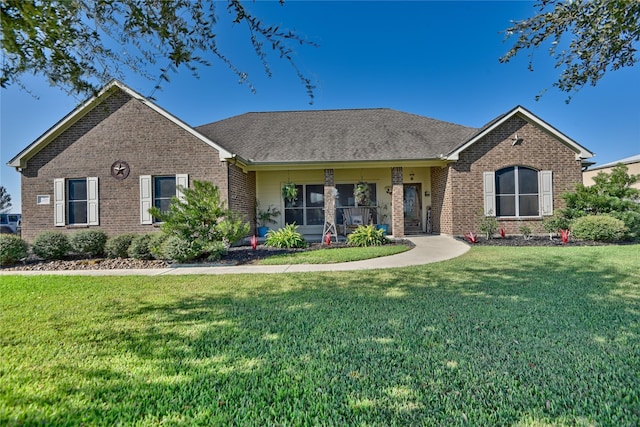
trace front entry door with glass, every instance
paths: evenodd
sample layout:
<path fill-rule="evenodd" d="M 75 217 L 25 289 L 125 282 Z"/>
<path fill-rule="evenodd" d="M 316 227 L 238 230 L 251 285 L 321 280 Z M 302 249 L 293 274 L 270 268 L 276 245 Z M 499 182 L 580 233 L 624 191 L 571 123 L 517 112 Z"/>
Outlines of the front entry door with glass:
<path fill-rule="evenodd" d="M 404 230 L 405 234 L 423 233 L 422 224 L 421 188 L 421 184 L 416 183 L 414 184 L 404 184 Z"/>

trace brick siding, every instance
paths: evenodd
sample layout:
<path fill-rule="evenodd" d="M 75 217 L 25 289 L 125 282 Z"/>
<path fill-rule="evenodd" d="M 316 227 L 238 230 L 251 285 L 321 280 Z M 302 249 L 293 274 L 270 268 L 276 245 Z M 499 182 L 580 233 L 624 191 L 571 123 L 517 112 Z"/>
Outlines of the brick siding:
<path fill-rule="evenodd" d="M 403 167 L 392 167 L 392 210 L 391 214 L 392 218 L 392 229 L 391 231 L 393 236 L 399 238 L 404 237 L 404 202 Z"/>
<path fill-rule="evenodd" d="M 256 173 L 244 171 L 235 165 L 220 161 L 217 151 L 146 105 L 117 89 L 113 94 L 58 136 L 31 159 L 22 171 L 22 236 L 29 242 L 45 230 L 76 231 L 78 227 L 54 227 L 53 179 L 99 177 L 99 227 L 111 236 L 128 232 L 140 233 L 155 231 L 156 226 L 140 224 L 139 176 L 189 174 L 189 181 L 204 180 L 212 182 L 220 188 L 222 197 L 231 209 L 243 215 L 251 224 L 252 233 L 255 232 Z M 563 205 L 561 194 L 572 190 L 582 179 L 580 161 L 575 159 L 575 153 L 548 133 L 518 116 L 514 116 L 461 154 L 459 160 L 444 167 L 431 167 L 432 230 L 437 233 L 460 235 L 477 228 L 483 208 L 483 173 L 517 165 L 553 172 L 554 211 Z M 403 171 L 401 167 L 392 168 L 392 234 L 399 237 L 404 234 L 403 207 Z M 530 225 L 535 232 L 542 232 L 539 219 L 521 220 L 501 219 L 500 224 L 509 234 L 517 234 L 521 225 Z M 124 181 L 112 178 L 110 167 L 117 160 L 126 161 L 132 170 Z M 37 195 L 50 195 L 51 205 L 36 205 Z M 332 188 L 328 169 L 325 173 L 325 191 Z M 512 145 L 514 133 L 524 140 L 520 144 Z"/>
<path fill-rule="evenodd" d="M 581 182 L 582 177 L 580 160 L 576 160 L 574 152 L 545 131 L 515 115 L 468 149 L 462 152 L 458 161 L 452 163 L 444 170 L 432 169 L 434 231 L 438 230 L 442 233 L 460 235 L 478 228 L 479 218 L 483 213 L 483 172 L 496 171 L 505 167 L 519 165 L 539 170 L 551 170 L 553 174 L 553 211 L 563 206 L 562 193 L 574 190 L 576 184 Z M 499 219 L 500 226 L 509 234 L 520 234 L 519 228 L 523 225 L 529 225 L 535 233 L 542 233 L 541 218 L 527 220 L 509 219 Z M 523 140 L 520 144 L 512 145 L 515 132 Z M 448 184 L 443 187 L 445 180 Z"/>
<path fill-rule="evenodd" d="M 228 206 L 233 211 L 240 214 L 244 219 L 250 223 L 251 227 L 250 234 L 256 234 L 256 176 L 255 172 L 245 172 L 236 165 L 229 164 L 229 192 L 229 202 Z"/>
<path fill-rule="evenodd" d="M 70 127 L 27 162 L 27 167 L 22 170 L 22 202 L 23 222 L 22 237 L 31 242 L 40 233 L 47 230 L 73 232 L 78 228 L 54 227 L 53 187 L 55 178 L 72 178 L 99 177 L 99 226 L 93 227 L 101 229 L 111 236 L 127 232 L 142 233 L 157 230 L 153 225 L 140 225 L 139 175 L 163 175 L 188 174 L 190 183 L 194 180 L 208 180 L 219 186 L 224 199 L 228 199 L 228 164 L 220 161 L 217 151 L 139 101 L 118 90 Z M 125 180 L 116 180 L 111 175 L 111 165 L 118 160 L 126 161 L 130 167 L 130 174 Z M 51 195 L 51 205 L 36 205 L 36 195 Z"/>
<path fill-rule="evenodd" d="M 324 169 L 324 209 L 325 215 L 324 219 L 325 223 L 334 224 L 335 226 L 336 196 L 336 191 L 334 175 L 334 169 Z"/>
<path fill-rule="evenodd" d="M 432 233 L 452 234 L 453 225 L 452 220 L 452 200 L 449 179 L 449 167 L 431 167 L 431 177 L 432 213 Z"/>

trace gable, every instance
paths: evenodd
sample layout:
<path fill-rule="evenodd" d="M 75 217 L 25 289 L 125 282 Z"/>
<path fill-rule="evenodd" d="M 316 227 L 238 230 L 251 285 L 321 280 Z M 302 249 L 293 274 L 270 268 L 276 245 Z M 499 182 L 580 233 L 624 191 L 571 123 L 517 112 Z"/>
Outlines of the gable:
<path fill-rule="evenodd" d="M 595 154 L 585 148 L 521 106 L 517 106 L 512 110 L 487 124 L 468 140 L 452 151 L 447 156 L 447 160 L 457 161 L 461 153 L 480 141 L 492 132 L 496 130 L 513 118 L 518 117 L 535 126 L 555 139 L 560 144 L 565 146 L 575 153 L 575 159 L 579 160 L 593 157 Z M 513 133 L 512 137 L 514 143 L 519 143 L 517 135 Z"/>
<path fill-rule="evenodd" d="M 232 154 L 225 149 L 199 133 L 185 123 L 118 81 L 115 80 L 110 83 L 98 94 L 83 103 L 57 123 L 7 163 L 8 165 L 17 168 L 26 168 L 30 159 L 44 149 L 58 137 L 80 121 L 93 111 L 108 102 L 114 95 L 118 94 L 138 101 L 141 105 L 153 111 L 177 127 L 189 133 L 204 143 L 217 150 L 221 160 L 232 157 Z"/>
<path fill-rule="evenodd" d="M 90 172 L 98 177 L 101 171 L 108 171 L 111 164 L 118 160 L 126 161 L 131 167 L 134 175 L 139 172 L 150 173 L 157 173 L 182 165 L 181 171 L 194 160 L 186 157 L 184 153 L 208 159 L 210 165 L 219 163 L 218 152 L 191 134 L 124 92 L 116 92 L 59 134 L 30 158 L 27 167 L 22 169 L 22 175 L 31 177 L 35 175 L 46 176 L 63 173 L 72 176 L 81 176 Z"/>

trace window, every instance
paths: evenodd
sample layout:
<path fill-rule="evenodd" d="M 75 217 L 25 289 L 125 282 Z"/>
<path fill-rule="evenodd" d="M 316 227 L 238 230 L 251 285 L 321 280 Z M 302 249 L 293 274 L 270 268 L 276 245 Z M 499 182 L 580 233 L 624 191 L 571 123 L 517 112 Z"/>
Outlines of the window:
<path fill-rule="evenodd" d="M 553 201 L 552 192 L 551 171 L 539 171 L 523 166 L 514 166 L 501 169 L 495 172 L 485 172 L 484 179 L 485 214 L 500 217 L 534 217 L 544 215 L 553 215 Z"/>
<path fill-rule="evenodd" d="M 298 225 L 324 225 L 324 186 L 320 184 L 308 185 L 297 185 L 298 192 L 298 196 L 293 202 L 285 201 L 285 221 L 288 225 L 295 222 Z"/>
<path fill-rule="evenodd" d="M 67 181 L 68 207 L 68 224 L 72 225 L 75 224 L 87 224 L 87 183 L 86 179 L 71 179 Z"/>
<path fill-rule="evenodd" d="M 158 208 L 165 213 L 168 210 L 172 197 L 182 198 L 182 188 L 188 188 L 188 174 L 177 174 L 175 175 L 166 175 L 160 176 L 142 175 L 139 177 L 140 185 L 140 218 L 141 224 L 153 224 L 155 220 L 148 211 L 153 206 Z"/>
<path fill-rule="evenodd" d="M 66 179 L 62 178 L 54 180 L 54 222 L 55 226 L 75 225 L 99 225 L 98 181 L 98 177 L 82 178 Z"/>
<path fill-rule="evenodd" d="M 348 184 L 338 184 L 335 186 L 338 193 L 336 201 L 336 223 L 341 225 L 344 221 L 342 208 L 357 207 L 354 196 L 354 188 L 357 183 L 350 183 Z M 370 204 L 373 206 L 377 206 L 376 183 L 368 183 L 370 198 Z M 376 218 L 373 218 L 375 223 Z"/>
<path fill-rule="evenodd" d="M 154 177 L 154 189 L 153 196 L 154 206 L 164 213 L 168 211 L 172 197 L 176 196 L 176 180 L 175 176 L 165 176 L 163 177 Z"/>

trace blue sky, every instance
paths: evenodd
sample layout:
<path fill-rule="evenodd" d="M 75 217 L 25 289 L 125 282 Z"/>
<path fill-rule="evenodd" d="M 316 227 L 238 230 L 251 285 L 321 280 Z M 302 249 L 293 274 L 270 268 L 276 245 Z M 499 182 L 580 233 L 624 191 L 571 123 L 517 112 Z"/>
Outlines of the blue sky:
<path fill-rule="evenodd" d="M 153 95 L 156 103 L 186 122 L 195 126 L 251 111 L 364 108 L 391 108 L 477 128 L 517 105 L 522 105 L 570 137 L 597 154 L 594 160 L 601 164 L 640 153 L 640 66 L 608 73 L 596 87 L 586 87 L 574 95 L 570 105 L 565 103 L 567 95 L 551 87 L 558 73 L 545 50 L 535 52 L 533 73 L 527 69 L 528 58 L 524 52 L 508 64 L 500 64 L 498 59 L 512 44 L 504 41 L 504 31 L 512 20 L 522 19 L 534 14 L 533 2 L 523 1 L 369 2 L 287 1 L 283 7 L 273 2 L 257 2 L 248 6 L 267 23 L 293 30 L 317 43 L 318 47 L 296 46 L 295 60 L 299 68 L 316 86 L 313 105 L 291 67 L 274 56 L 269 58 L 274 77 L 267 78 L 247 41 L 241 27 L 225 24 L 220 28 L 219 45 L 235 65 L 248 72 L 257 93 L 238 83 L 238 78 L 222 64 L 200 69 L 200 79 L 195 78 L 184 68 Z M 20 211 L 20 175 L 5 164 L 13 157 L 73 109 L 83 99 L 70 97 L 59 89 L 49 87 L 44 77 L 33 77 L 23 80 L 38 99 L 14 86 L 0 91 L 0 183 L 11 193 L 14 213 Z M 142 95 L 150 96 L 156 83 L 128 73 L 123 81 Z M 544 89 L 549 89 L 538 102 L 534 98 Z M 221 21 L 226 21 L 226 10 L 220 7 Z"/>

